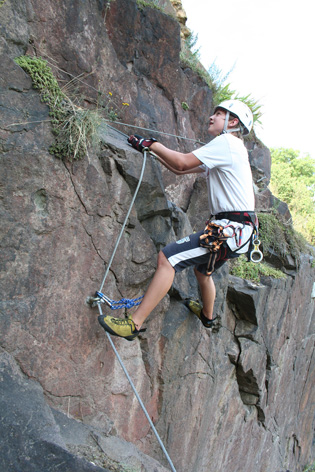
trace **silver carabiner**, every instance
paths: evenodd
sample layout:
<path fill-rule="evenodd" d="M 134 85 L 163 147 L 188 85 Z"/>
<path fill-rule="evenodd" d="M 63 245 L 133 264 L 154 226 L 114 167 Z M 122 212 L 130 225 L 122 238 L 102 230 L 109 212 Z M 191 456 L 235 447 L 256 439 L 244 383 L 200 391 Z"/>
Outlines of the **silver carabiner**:
<path fill-rule="evenodd" d="M 263 258 L 263 253 L 259 250 L 260 240 L 258 239 L 253 240 L 254 248 L 251 252 L 250 255 L 250 260 L 255 263 L 261 262 L 261 261 Z"/>

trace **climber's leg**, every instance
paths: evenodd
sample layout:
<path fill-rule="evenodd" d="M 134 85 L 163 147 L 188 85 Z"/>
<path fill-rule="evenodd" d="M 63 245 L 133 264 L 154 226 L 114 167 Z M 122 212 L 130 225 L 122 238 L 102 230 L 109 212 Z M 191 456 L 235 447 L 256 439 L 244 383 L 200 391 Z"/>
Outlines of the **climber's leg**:
<path fill-rule="evenodd" d="M 174 278 L 175 271 L 163 253 L 161 251 L 158 256 L 158 262 L 156 271 L 152 280 L 147 290 L 141 303 L 133 315 L 129 315 L 126 319 L 116 318 L 109 316 L 99 316 L 99 321 L 106 331 L 114 335 L 130 340 L 134 339 L 139 334 L 142 324 L 156 306 L 167 293 L 171 286 Z"/>

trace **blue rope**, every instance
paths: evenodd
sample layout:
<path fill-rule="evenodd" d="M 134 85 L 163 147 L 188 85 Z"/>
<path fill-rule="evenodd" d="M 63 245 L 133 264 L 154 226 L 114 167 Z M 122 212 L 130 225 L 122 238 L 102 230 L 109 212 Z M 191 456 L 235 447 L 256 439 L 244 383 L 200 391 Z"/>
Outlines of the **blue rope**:
<path fill-rule="evenodd" d="M 142 302 L 138 300 L 142 300 L 143 296 L 141 296 L 141 297 L 133 299 L 129 299 L 123 298 L 119 301 L 115 301 L 111 300 L 112 304 L 110 306 L 111 309 L 114 310 L 122 308 L 131 308 L 135 306 L 137 306 Z"/>
<path fill-rule="evenodd" d="M 140 305 L 140 304 L 142 300 L 143 296 L 133 299 L 123 298 L 119 301 L 115 301 L 110 299 L 100 292 L 96 292 L 96 296 L 103 302 L 105 302 L 109 305 L 112 310 L 115 310 L 125 308 L 129 309 L 130 308 Z"/>

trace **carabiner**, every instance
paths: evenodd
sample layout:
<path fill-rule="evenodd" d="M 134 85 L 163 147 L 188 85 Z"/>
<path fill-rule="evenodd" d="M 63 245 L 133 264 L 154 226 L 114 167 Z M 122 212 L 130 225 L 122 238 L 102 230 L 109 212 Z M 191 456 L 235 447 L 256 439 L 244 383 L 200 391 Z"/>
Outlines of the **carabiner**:
<path fill-rule="evenodd" d="M 261 262 L 261 261 L 263 258 L 263 253 L 259 250 L 260 240 L 258 239 L 253 240 L 254 248 L 251 252 L 250 255 L 250 260 L 255 263 Z"/>

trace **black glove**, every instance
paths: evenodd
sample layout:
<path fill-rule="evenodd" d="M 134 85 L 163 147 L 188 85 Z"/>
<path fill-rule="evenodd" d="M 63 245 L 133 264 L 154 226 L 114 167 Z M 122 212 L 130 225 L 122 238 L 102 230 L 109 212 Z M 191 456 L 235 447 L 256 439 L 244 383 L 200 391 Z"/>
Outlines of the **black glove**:
<path fill-rule="evenodd" d="M 155 142 L 157 142 L 157 140 L 153 138 L 146 139 L 141 136 L 137 135 L 131 135 L 127 140 L 135 149 L 141 152 L 144 150 L 142 149 L 148 148 Z"/>

